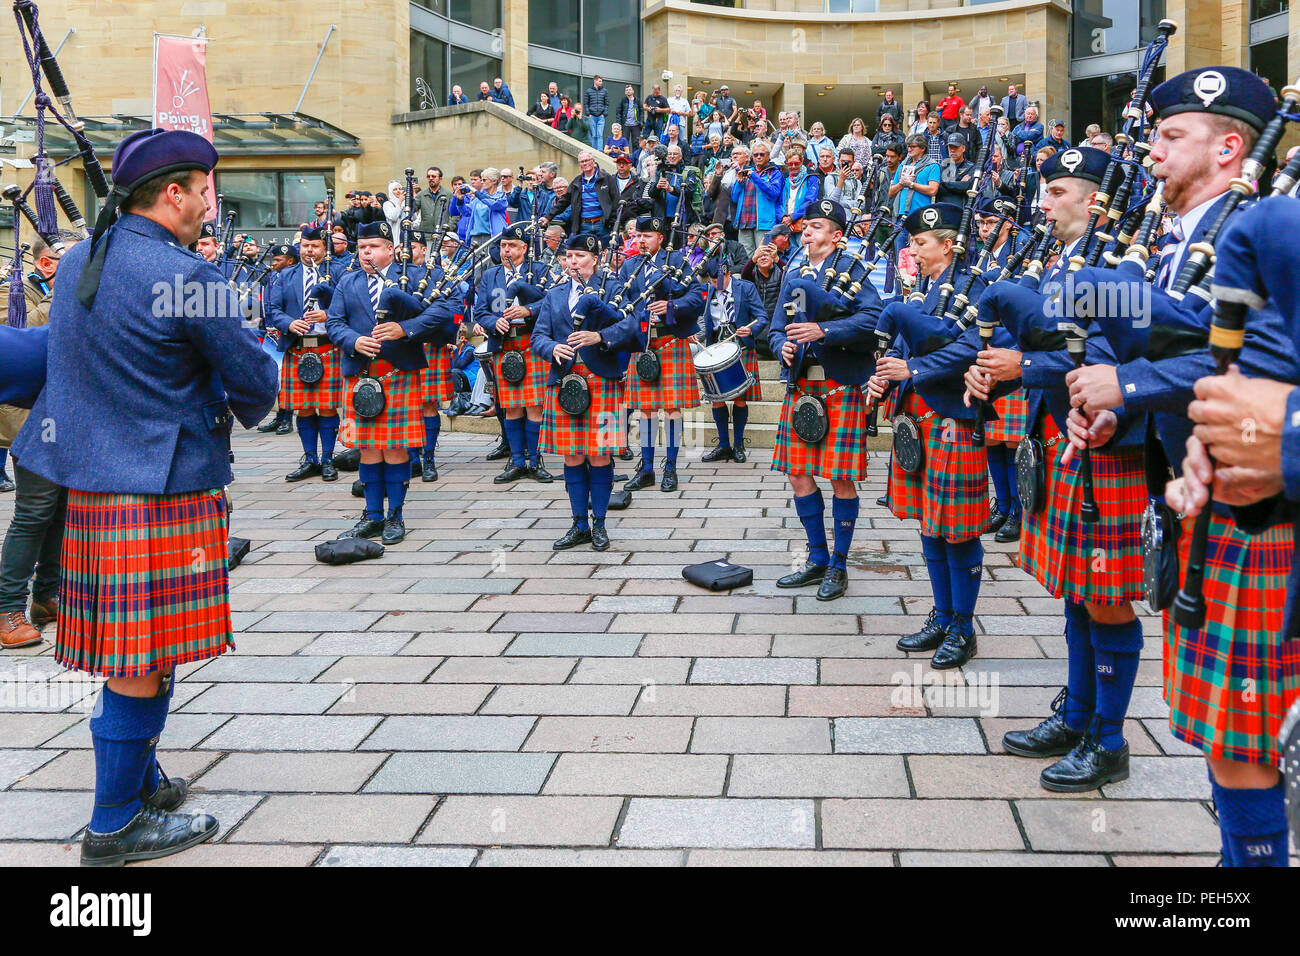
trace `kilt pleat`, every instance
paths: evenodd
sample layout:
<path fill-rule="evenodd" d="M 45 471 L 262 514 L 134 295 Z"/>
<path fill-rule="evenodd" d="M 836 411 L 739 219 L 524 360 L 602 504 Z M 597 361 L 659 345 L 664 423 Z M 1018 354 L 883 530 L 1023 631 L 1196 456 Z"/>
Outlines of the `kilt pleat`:
<path fill-rule="evenodd" d="M 310 348 L 294 346 L 287 351 L 280 369 L 280 407 L 297 413 L 320 410 L 333 411 L 343 404 L 343 379 L 339 349 L 331 343 Z M 305 384 L 297 376 L 297 366 L 299 358 L 308 351 L 320 355 L 325 371 L 320 381 L 311 385 Z"/>
<path fill-rule="evenodd" d="M 561 455 L 581 455 L 599 457 L 615 454 L 622 445 L 619 421 L 620 416 L 622 387 L 620 382 L 604 378 L 591 371 L 578 359 L 572 371 L 586 377 L 592 398 L 591 404 L 583 415 L 573 416 L 564 411 L 558 404 L 559 385 L 548 389 L 539 444 L 540 450 Z"/>
<path fill-rule="evenodd" d="M 1098 523 L 1089 525 L 1080 518 L 1082 495 L 1077 456 L 1067 465 L 1060 461 L 1067 444 L 1063 441 L 1057 445 L 1056 480 L 1050 489 L 1046 530 L 1048 551 L 1046 586 L 1051 593 L 1076 601 L 1112 606 L 1145 598 L 1139 522 L 1148 501 L 1141 450 L 1104 453 L 1095 451 L 1091 454 L 1094 496 L 1101 515 Z"/>
<path fill-rule="evenodd" d="M 426 342 L 423 346 L 428 366 L 421 371 L 421 394 L 423 402 L 439 403 L 450 401 L 454 395 L 454 388 L 452 380 L 452 350 L 447 346 Z"/>
<path fill-rule="evenodd" d="M 532 352 L 530 346 L 531 334 L 520 332 L 517 338 L 507 340 L 503 346 L 503 353 L 498 353 L 492 360 L 496 369 L 497 393 L 497 404 L 504 409 L 518 409 L 545 406 L 547 399 L 547 381 L 551 365 Z M 523 352 L 526 364 L 525 377 L 518 383 L 508 383 L 500 372 L 501 354 L 512 351 Z"/>
<path fill-rule="evenodd" d="M 923 535 L 957 543 L 976 538 L 988 528 L 991 518 L 991 505 L 988 493 L 987 456 L 984 447 L 976 447 L 971 440 L 971 424 L 935 416 L 926 421 L 926 458 L 924 466 L 921 530 Z"/>
<path fill-rule="evenodd" d="M 358 379 L 350 377 L 345 382 L 346 416 L 344 430 L 346 444 L 360 448 L 406 448 L 423 447 L 425 439 L 421 415 L 423 370 L 407 370 L 394 369 L 382 378 L 386 401 L 383 411 L 373 419 L 364 419 L 356 414 L 352 400 L 352 388 Z"/>
<path fill-rule="evenodd" d="M 218 655 L 234 645 L 228 591 L 226 498 L 221 490 L 165 495 L 91 493 L 69 490 L 54 658 L 66 667 L 108 677 L 129 677 Z"/>
<path fill-rule="evenodd" d="M 772 470 L 791 475 L 813 475 L 825 478 L 858 481 L 866 479 L 868 454 L 865 441 L 866 405 L 864 396 L 857 386 L 842 388 L 832 380 L 812 381 L 802 378 L 797 383 L 796 398 L 800 393 L 823 397 L 827 407 L 828 429 L 825 437 L 817 444 L 808 444 L 798 437 L 790 423 L 792 398 L 783 399 L 773 454 Z"/>
<path fill-rule="evenodd" d="M 1211 520 L 1203 587 L 1207 611 L 1205 628 L 1196 631 L 1177 626 L 1165 612 L 1164 684 L 1173 735 L 1215 758 L 1278 766 L 1281 758 L 1276 740 L 1286 711 L 1300 695 L 1300 641 L 1282 641 L 1288 572 L 1293 553 L 1294 533 L 1290 526 L 1274 527 L 1258 535 L 1248 535 L 1231 520 L 1215 514 Z M 1179 544 L 1181 563 L 1186 566 L 1194 519 L 1185 519 Z"/>
<path fill-rule="evenodd" d="M 899 519 L 922 519 L 924 512 L 925 485 L 926 475 L 924 468 L 915 473 L 908 473 L 901 468 L 895 457 L 891 454 L 888 494 L 889 510 Z M 889 419 L 907 412 L 918 419 L 922 440 L 928 446 L 928 430 L 933 417 L 923 420 L 932 410 L 915 389 L 910 389 L 900 403 L 898 397 L 899 391 L 896 387 L 887 398 L 890 408 Z"/>
<path fill-rule="evenodd" d="M 694 408 L 700 404 L 699 384 L 689 344 L 686 340 L 673 337 L 665 337 L 658 340 L 658 351 L 661 362 L 661 376 L 655 383 L 646 383 L 636 374 L 636 360 L 640 353 L 633 353 L 628 368 L 628 404 L 632 408 L 650 411 Z"/>
<path fill-rule="evenodd" d="M 1022 516 L 1019 555 L 1021 568 L 1032 576 L 1055 597 L 1061 597 L 1059 581 L 1052 576 L 1052 564 L 1058 560 L 1052 550 L 1047 531 L 1051 513 L 1050 503 L 1053 497 L 1055 484 L 1058 479 L 1057 450 L 1063 440 L 1062 434 L 1050 415 L 1044 415 L 1037 435 L 1044 445 L 1045 496 L 1048 503 L 1039 512 L 1032 514 L 1025 510 Z"/>
<path fill-rule="evenodd" d="M 1028 425 L 1028 404 L 1026 394 L 1022 387 L 994 401 L 993 405 L 999 420 L 987 422 L 985 426 L 986 443 L 1000 443 L 1014 446 L 1025 436 Z"/>

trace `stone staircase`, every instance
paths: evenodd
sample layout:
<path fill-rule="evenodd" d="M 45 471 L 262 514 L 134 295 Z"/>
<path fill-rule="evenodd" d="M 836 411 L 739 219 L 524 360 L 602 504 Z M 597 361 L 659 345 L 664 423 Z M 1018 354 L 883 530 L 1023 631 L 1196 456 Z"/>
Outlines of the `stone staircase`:
<path fill-rule="evenodd" d="M 774 360 L 759 362 L 762 385 L 762 401 L 748 403 L 749 417 L 746 429 L 747 444 L 754 448 L 772 448 L 775 442 L 781 406 L 785 391 L 780 379 L 779 366 Z M 715 442 L 717 434 L 710 404 L 705 404 L 695 408 L 684 410 L 685 431 L 684 444 L 688 447 L 709 448 Z M 497 419 L 472 416 L 460 416 L 450 419 L 444 417 L 444 428 L 453 432 L 492 435 L 498 434 Z M 871 450 L 887 450 L 890 442 L 890 430 L 888 424 L 881 421 L 879 436 L 866 440 Z M 639 412 L 633 411 L 633 430 L 639 418 Z"/>

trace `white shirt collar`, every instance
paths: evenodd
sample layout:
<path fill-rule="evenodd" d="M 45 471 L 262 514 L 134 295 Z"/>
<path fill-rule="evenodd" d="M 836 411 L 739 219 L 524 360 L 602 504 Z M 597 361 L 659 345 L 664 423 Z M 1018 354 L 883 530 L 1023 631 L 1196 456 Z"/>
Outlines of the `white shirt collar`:
<path fill-rule="evenodd" d="M 1225 191 L 1201 203 L 1184 215 L 1178 217 L 1178 222 L 1183 232 L 1183 240 L 1176 245 L 1169 261 L 1169 274 L 1174 277 L 1178 274 L 1184 254 L 1190 243 L 1191 237 L 1210 208 L 1220 200 L 1226 193 Z"/>

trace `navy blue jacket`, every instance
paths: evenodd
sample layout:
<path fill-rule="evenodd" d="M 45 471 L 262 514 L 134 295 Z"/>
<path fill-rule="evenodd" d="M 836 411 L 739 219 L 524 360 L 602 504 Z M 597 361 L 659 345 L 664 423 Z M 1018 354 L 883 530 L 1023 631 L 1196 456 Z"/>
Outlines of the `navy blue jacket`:
<path fill-rule="evenodd" d="M 0 324 L 0 403 L 30 409 L 45 385 L 49 326 L 45 325 L 19 329 Z"/>
<path fill-rule="evenodd" d="M 626 362 L 620 360 L 619 353 L 640 347 L 640 338 L 635 314 L 624 313 L 607 305 L 608 301 L 623 286 L 616 277 L 610 277 L 602 286 L 603 305 L 588 300 L 586 314 L 579 330 L 600 331 L 602 340 L 601 345 L 582 347 L 577 351 L 581 361 L 594 373 L 605 379 L 620 380 L 626 371 Z M 542 301 L 540 313 L 531 336 L 531 349 L 536 355 L 552 363 L 548 378 L 548 385 L 556 385 L 567 372 L 566 363 L 556 364 L 554 357 L 555 346 L 565 343 L 574 329 L 572 315 L 568 306 L 571 281 L 565 281 L 550 289 Z"/>
<path fill-rule="evenodd" d="M 873 357 L 876 346 L 874 331 L 883 307 L 880 297 L 871 282 L 864 282 L 853 300 L 850 315 L 821 323 L 825 338 L 806 346 L 807 358 L 821 364 L 829 378 L 843 385 L 862 385 L 869 379 L 874 367 Z M 787 339 L 785 332 L 787 317 L 785 305 L 790 298 L 789 280 L 800 277 L 787 268 L 778 297 L 778 304 L 770 318 L 768 336 L 769 348 L 778 358 Z M 820 285 L 822 276 L 831 256 L 818 267 L 813 280 Z M 782 362 L 782 381 L 789 381 L 790 368 Z"/>
<path fill-rule="evenodd" d="M 92 244 L 76 243 L 63 257 L 51 307 L 47 382 L 12 450 L 26 468 L 59 485 L 81 491 L 150 494 L 172 494 L 218 488 L 230 482 L 229 445 L 230 412 L 248 428 L 260 421 L 273 405 L 279 386 L 278 368 L 242 318 L 236 296 L 215 266 L 180 245 L 166 228 L 142 216 L 124 214 L 113 227 L 94 308 L 88 310 L 74 294 Z M 184 287 L 201 292 L 218 314 L 185 315 L 195 296 Z"/>
<path fill-rule="evenodd" d="M 649 333 L 649 304 L 656 299 L 669 301 L 669 308 L 656 327 L 658 334 L 686 338 L 696 333 L 699 318 L 702 313 L 706 286 L 698 281 L 691 282 L 684 288 L 679 286 L 670 278 L 659 284 L 652 294 L 637 305 L 635 315 L 639 323 L 641 340 L 633 351 L 641 351 Z M 669 253 L 661 248 L 648 263 L 635 274 L 630 291 L 624 298 L 625 302 L 636 301 L 642 294 L 662 273 L 666 264 L 676 267 L 681 265 L 683 254 L 680 250 Z M 639 256 L 626 260 L 618 277 L 626 281 L 637 269 L 644 257 Z"/>
<path fill-rule="evenodd" d="M 365 358 L 355 352 L 356 341 L 362 336 L 370 336 L 376 323 L 375 312 L 368 292 L 368 274 L 359 270 L 344 275 L 336 284 L 326 323 L 329 338 L 342 349 L 342 371 L 345 376 L 358 376 Z M 427 368 L 422 342 L 427 340 L 446 345 L 455 338 L 455 299 L 442 298 L 416 316 L 404 319 L 394 316 L 389 321 L 397 321 L 408 337 L 400 340 L 383 342 L 378 358 L 388 362 L 396 368 L 409 371 Z M 384 272 L 387 277 L 396 280 L 400 271 L 395 264 L 391 264 Z"/>
<path fill-rule="evenodd" d="M 509 273 L 503 264 L 486 269 L 474 295 L 472 321 L 480 325 L 487 337 L 488 353 L 495 353 L 501 350 L 505 337 L 496 331 L 496 323 L 510 303 L 505 293 Z M 524 282 L 535 285 L 539 283 L 545 274 L 545 267 L 539 262 L 532 261 L 522 264 L 519 270 Z M 542 302 L 538 301 L 529 306 L 532 318 L 524 320 L 523 330 L 529 331 L 540 312 Z"/>
<path fill-rule="evenodd" d="M 279 331 L 279 349 L 284 352 L 290 347 L 298 344 L 299 337 L 290 332 L 289 327 L 292 322 L 302 318 L 305 310 L 303 291 L 303 265 L 295 264 L 280 272 L 266 294 L 266 305 L 267 325 Z M 318 281 L 323 281 L 322 267 L 317 267 Z"/>
<path fill-rule="evenodd" d="M 756 350 L 758 341 L 764 336 L 770 323 L 770 319 L 754 284 L 737 276 L 732 276 L 728 284 L 736 307 L 735 327 L 738 329 L 753 322 L 750 336 L 732 339 L 743 349 Z M 710 286 L 703 314 L 705 337 L 709 345 L 714 342 L 717 329 L 713 322 L 711 304 L 719 294 L 716 288 Z"/>

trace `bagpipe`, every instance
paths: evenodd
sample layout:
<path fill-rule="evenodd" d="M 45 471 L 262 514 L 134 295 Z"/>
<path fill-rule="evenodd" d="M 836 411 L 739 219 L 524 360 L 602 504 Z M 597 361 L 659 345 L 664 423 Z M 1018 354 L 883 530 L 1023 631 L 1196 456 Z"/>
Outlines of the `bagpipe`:
<path fill-rule="evenodd" d="M 671 262 L 676 238 L 680 233 L 685 211 L 691 200 L 691 192 L 694 187 L 695 167 L 686 167 L 680 178 L 678 202 L 670 225 L 664 265 L 659 276 L 648 285 L 640 299 L 645 299 L 653 290 L 655 299 L 667 299 L 671 310 L 671 300 L 682 294 L 691 283 L 681 281 L 688 266 L 685 249 L 678 264 Z M 662 361 L 658 351 L 654 346 L 654 336 L 651 330 L 654 323 L 652 319 L 647 321 L 645 345 L 637 355 L 635 362 L 635 370 L 642 383 L 655 384 L 662 376 Z M 711 254 L 706 252 L 699 265 L 703 266 Z M 615 234 L 609 248 L 613 249 L 613 241 L 618 241 Z M 660 287 L 664 287 L 662 296 L 658 294 Z"/>
<path fill-rule="evenodd" d="M 616 232 L 610 245 L 604 250 L 591 276 L 585 283 L 571 313 L 573 333 L 580 331 L 594 313 L 601 313 L 605 320 L 602 329 L 623 319 L 625 313 L 604 300 L 604 291 L 614 277 L 612 248 L 618 237 Z M 562 374 L 557 394 L 557 401 L 561 409 L 571 416 L 584 415 L 591 405 L 591 392 L 587 377 L 574 371 L 579 355 L 576 346 L 573 358 L 562 365 L 556 364 Z M 626 314 L 630 314 L 634 306 L 630 305 Z"/>

